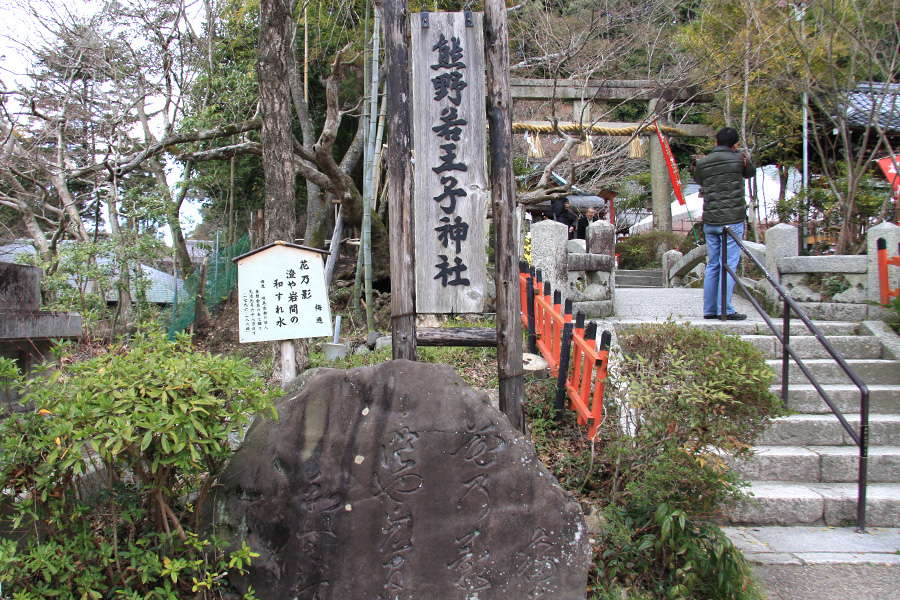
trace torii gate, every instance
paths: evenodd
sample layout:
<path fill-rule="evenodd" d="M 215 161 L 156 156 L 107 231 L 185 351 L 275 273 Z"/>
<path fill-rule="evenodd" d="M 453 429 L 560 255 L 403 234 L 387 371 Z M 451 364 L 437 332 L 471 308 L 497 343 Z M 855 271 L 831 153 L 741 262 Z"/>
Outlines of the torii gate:
<path fill-rule="evenodd" d="M 652 201 L 655 229 L 672 232 L 671 209 L 671 185 L 663 153 L 656 135 L 656 127 L 633 123 L 607 122 L 591 122 L 590 109 L 592 101 L 648 101 L 648 114 L 659 112 L 662 105 L 677 101 L 703 103 L 712 101 L 711 95 L 700 93 L 698 87 L 678 82 L 643 80 L 615 80 L 596 82 L 587 82 L 572 80 L 510 78 L 511 93 L 514 103 L 513 114 L 516 115 L 515 100 L 530 100 L 573 102 L 573 121 L 557 124 L 564 130 L 578 131 L 583 129 L 600 135 L 631 136 L 641 127 L 640 135 L 649 136 Z M 674 127 L 659 118 L 660 130 L 667 135 L 679 137 L 711 137 L 715 132 L 707 125 L 683 124 Z M 519 121 L 514 123 L 513 132 L 536 131 L 552 131 L 552 124 L 548 121 Z"/>

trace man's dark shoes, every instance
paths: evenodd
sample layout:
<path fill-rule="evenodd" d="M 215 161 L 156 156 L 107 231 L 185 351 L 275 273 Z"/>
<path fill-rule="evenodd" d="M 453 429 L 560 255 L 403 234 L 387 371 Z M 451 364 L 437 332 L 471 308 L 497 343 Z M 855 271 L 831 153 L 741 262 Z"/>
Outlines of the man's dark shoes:
<path fill-rule="evenodd" d="M 719 318 L 718 315 L 712 314 L 714 315 L 704 315 L 703 318 L 706 319 L 717 319 Z"/>
<path fill-rule="evenodd" d="M 740 313 L 731 313 L 726 316 L 726 320 L 733 321 L 747 320 L 747 315 Z M 719 319 L 719 315 L 704 315 L 703 319 Z"/>

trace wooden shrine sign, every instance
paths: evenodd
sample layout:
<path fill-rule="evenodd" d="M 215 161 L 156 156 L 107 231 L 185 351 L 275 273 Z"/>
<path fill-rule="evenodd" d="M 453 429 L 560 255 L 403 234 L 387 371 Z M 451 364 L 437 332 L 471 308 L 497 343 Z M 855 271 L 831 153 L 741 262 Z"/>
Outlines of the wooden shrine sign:
<path fill-rule="evenodd" d="M 411 37 L 413 141 L 415 156 L 414 195 L 416 313 L 478 313 L 484 310 L 487 260 L 484 229 L 489 190 L 486 167 L 485 63 L 481 13 L 417 13 L 411 17 Z"/>
<path fill-rule="evenodd" d="M 323 255 L 327 253 L 317 249 L 283 242 L 276 242 L 232 259 L 238 266 L 239 314 L 239 338 L 242 343 L 331 336 L 332 328 L 329 301 L 324 274 Z"/>

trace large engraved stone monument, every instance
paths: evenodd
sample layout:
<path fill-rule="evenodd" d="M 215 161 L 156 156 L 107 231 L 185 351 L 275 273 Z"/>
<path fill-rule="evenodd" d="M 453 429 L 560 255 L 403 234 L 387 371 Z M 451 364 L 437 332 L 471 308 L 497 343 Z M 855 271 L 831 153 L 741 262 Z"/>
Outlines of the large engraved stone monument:
<path fill-rule="evenodd" d="M 221 477 L 205 510 L 205 521 L 236 549 L 244 540 L 256 553 L 248 576 L 233 581 L 242 592 L 251 584 L 257 596 L 266 600 L 359 599 L 467 599 L 584 598 L 591 553 L 580 505 L 569 500 L 536 456 L 533 446 L 509 425 L 504 415 L 489 405 L 487 395 L 468 386 L 450 367 L 394 360 L 377 366 L 344 371 L 323 369 L 301 379 L 298 390 L 279 401 L 277 421 L 258 419 Z"/>

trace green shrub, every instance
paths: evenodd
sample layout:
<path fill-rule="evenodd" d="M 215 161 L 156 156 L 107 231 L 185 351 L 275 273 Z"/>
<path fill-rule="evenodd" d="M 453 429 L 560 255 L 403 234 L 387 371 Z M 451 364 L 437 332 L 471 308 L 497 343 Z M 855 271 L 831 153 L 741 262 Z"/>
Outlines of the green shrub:
<path fill-rule="evenodd" d="M 647 269 L 661 266 L 661 257 L 665 252 L 677 248 L 682 238 L 674 234 L 660 231 L 650 231 L 631 236 L 616 243 L 616 252 L 619 256 L 619 268 L 626 269 Z"/>
<path fill-rule="evenodd" d="M 603 573 L 592 581 L 592 587 L 617 590 L 640 590 L 628 598 L 665 598 L 680 599 L 699 598 L 720 599 L 733 598 L 747 600 L 760 597 L 752 586 L 750 569 L 740 552 L 716 525 L 692 518 L 688 514 L 662 502 L 655 511 L 609 506 L 604 512 L 596 555 L 594 574 Z"/>
<path fill-rule="evenodd" d="M 761 352 L 737 337 L 668 322 L 638 326 L 619 336 L 621 352 L 609 383 L 607 398 L 615 398 L 630 431 L 610 434 L 614 439 L 606 448 L 619 466 L 610 493 L 624 495 L 623 504 L 639 502 L 649 509 L 664 501 L 697 516 L 709 516 L 726 504 L 739 498 L 739 479 L 723 464 L 722 455 L 741 457 L 749 455 L 754 441 L 770 418 L 781 413 L 781 402 L 769 389 L 774 375 Z"/>
<path fill-rule="evenodd" d="M 170 341 L 160 332 L 150 332 L 116 344 L 101 355 L 79 362 L 64 354 L 58 369 L 46 380 L 33 380 L 22 400 L 33 404 L 34 411 L 7 418 L 0 426 L 0 484 L 5 537 L 0 543 L 0 580 L 16 599 L 73 598 L 173 599 L 221 597 L 226 570 L 242 571 L 253 555 L 248 547 L 226 557 L 217 541 L 197 536 L 199 510 L 215 479 L 232 453 L 231 447 L 253 414 L 260 412 L 275 416 L 270 397 L 250 367 L 242 361 L 193 351 L 186 335 Z"/>
<path fill-rule="evenodd" d="M 612 359 L 605 397 L 605 417 L 594 440 L 586 439 L 584 427 L 573 425 L 553 426 L 552 387 L 529 386 L 526 409 L 537 451 L 564 488 L 579 494 L 583 503 L 599 511 L 603 518 L 599 533 L 593 534 L 594 564 L 591 574 L 592 599 L 658 600 L 676 598 L 749 600 L 757 597 L 745 561 L 713 521 L 723 508 L 743 497 L 742 481 L 727 465 L 723 456 L 749 457 L 755 439 L 770 418 L 781 413 L 781 401 L 768 390 L 773 376 L 760 352 L 740 338 L 669 322 L 642 325 L 618 333 L 619 349 Z"/>

